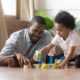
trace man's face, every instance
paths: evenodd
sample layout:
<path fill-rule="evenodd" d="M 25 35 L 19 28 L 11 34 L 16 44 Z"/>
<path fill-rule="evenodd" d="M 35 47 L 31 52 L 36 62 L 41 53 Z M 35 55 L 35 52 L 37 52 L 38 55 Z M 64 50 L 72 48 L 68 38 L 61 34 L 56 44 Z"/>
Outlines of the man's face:
<path fill-rule="evenodd" d="M 29 31 L 29 35 L 32 42 L 35 43 L 42 37 L 45 27 L 46 26 L 38 23 L 34 23 L 34 24 L 30 26 Z"/>

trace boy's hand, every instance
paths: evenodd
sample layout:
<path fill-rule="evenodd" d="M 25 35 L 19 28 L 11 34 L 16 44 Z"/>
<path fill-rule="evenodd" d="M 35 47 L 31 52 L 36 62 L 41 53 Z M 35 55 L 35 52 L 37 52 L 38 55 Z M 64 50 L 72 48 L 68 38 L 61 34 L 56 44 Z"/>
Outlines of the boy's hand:
<path fill-rule="evenodd" d="M 64 69 L 65 66 L 62 64 L 58 65 L 57 65 L 53 68 L 56 69 Z"/>
<path fill-rule="evenodd" d="M 18 61 L 19 66 L 22 67 L 24 66 L 22 65 L 27 65 L 27 64 L 31 65 L 31 63 L 28 58 L 27 59 L 24 55 L 20 54 L 17 54 L 15 55 Z"/>

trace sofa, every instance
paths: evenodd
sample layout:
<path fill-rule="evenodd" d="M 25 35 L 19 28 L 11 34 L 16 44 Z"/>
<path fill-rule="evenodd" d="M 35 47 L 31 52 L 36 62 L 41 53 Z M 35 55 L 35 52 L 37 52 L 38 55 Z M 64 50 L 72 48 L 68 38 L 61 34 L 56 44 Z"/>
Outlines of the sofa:
<path fill-rule="evenodd" d="M 11 34 L 16 31 L 23 29 L 28 27 L 29 21 L 25 21 L 13 19 L 6 19 L 6 23 L 8 35 L 9 37 L 10 35 Z"/>

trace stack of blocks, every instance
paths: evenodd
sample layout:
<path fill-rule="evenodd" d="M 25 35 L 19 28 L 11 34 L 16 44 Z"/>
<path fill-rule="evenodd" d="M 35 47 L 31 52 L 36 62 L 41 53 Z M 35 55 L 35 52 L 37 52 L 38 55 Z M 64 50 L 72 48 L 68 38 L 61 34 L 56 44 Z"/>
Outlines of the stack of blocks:
<path fill-rule="evenodd" d="M 41 53 L 40 55 L 39 51 L 36 51 L 35 55 L 36 59 L 36 61 L 41 61 Z"/>
<path fill-rule="evenodd" d="M 43 62 L 43 65 L 41 61 L 40 63 L 40 61 L 42 59 L 36 58 L 38 62 L 39 60 L 39 63 L 38 64 L 34 64 L 30 67 L 33 68 L 46 69 L 50 69 L 55 67 L 55 66 L 60 64 L 65 58 L 65 56 L 61 57 L 57 62 L 53 63 L 53 58 L 54 60 L 53 56 L 50 56 L 49 64 L 44 64 Z M 42 56 L 37 54 L 37 55 L 35 56 L 40 57 Z M 31 68 L 29 67 L 31 66 L 27 67 L 25 68 Z M 25 67 L 25 66 L 24 65 L 24 67 Z"/>

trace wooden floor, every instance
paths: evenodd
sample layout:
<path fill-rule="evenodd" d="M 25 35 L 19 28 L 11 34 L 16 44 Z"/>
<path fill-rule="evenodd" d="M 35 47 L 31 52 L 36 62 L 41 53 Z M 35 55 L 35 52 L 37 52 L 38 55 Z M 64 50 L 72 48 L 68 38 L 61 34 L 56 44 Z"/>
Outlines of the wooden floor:
<path fill-rule="evenodd" d="M 0 68 L 0 80 L 80 80 L 80 69 L 73 68 L 63 69 L 48 69 L 44 70 L 38 69 L 30 69 L 16 68 L 1 67 Z"/>

